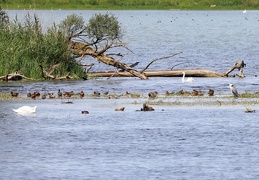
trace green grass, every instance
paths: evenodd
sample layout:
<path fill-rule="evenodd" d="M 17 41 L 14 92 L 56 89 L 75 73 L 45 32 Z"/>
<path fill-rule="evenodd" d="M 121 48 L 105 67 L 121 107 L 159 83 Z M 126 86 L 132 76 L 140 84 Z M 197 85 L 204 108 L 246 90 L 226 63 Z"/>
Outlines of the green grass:
<path fill-rule="evenodd" d="M 258 0 L 122 0 L 62 0 L 50 0 L 52 1 L 46 0 L 2 0 L 1 5 L 3 9 L 74 9 L 97 10 L 97 9 L 104 10 L 110 9 L 111 10 L 145 10 L 143 9 L 150 10 L 154 10 L 152 9 L 161 10 L 179 9 L 196 10 L 227 10 L 250 9 L 259 9 L 259 4 Z M 215 7 L 211 7 L 211 5 L 216 5 Z"/>
<path fill-rule="evenodd" d="M 60 32 L 54 27 L 50 27 L 47 33 L 43 33 L 39 20 L 36 16 L 30 18 L 28 14 L 25 18 L 25 23 L 21 23 L 16 20 L 13 24 L 0 26 L 0 76 L 16 72 L 17 71 L 27 77 L 37 79 L 42 79 L 43 75 L 41 69 L 39 65 L 41 65 L 46 69 L 51 69 L 52 66 L 56 64 L 60 64 L 56 71 L 54 75 L 59 77 L 64 76 L 69 72 L 72 72 L 71 76 L 79 78 L 79 77 L 84 75 L 83 70 L 77 63 L 75 59 L 70 56 L 68 46 L 67 38 Z"/>

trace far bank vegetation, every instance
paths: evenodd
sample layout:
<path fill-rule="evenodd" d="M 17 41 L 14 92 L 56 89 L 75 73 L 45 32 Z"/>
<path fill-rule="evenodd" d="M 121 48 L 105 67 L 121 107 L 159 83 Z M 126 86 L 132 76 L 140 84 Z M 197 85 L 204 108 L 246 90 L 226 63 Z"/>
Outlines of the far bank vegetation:
<path fill-rule="evenodd" d="M 162 9 L 166 10 L 175 9 L 189 9 L 201 10 L 208 9 L 212 10 L 225 9 L 231 10 L 244 9 L 259 9 L 259 2 L 256 0 L 50 0 L 52 1 L 46 0 L 2 0 L 1 3 L 2 7 L 6 9 L 105 9 L 103 10 L 112 9 L 157 9 L 161 10 Z"/>

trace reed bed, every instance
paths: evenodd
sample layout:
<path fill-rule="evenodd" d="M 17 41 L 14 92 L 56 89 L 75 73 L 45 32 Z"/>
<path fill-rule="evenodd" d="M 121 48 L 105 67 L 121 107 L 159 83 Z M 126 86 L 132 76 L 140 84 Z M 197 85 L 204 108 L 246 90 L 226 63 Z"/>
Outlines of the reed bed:
<path fill-rule="evenodd" d="M 68 46 L 68 40 L 65 36 L 55 25 L 49 28 L 47 32 L 43 32 L 41 26 L 39 19 L 36 16 L 32 17 L 28 14 L 25 18 L 25 22 L 23 23 L 18 22 L 17 18 L 13 23 L 8 23 L 0 25 L 0 76 L 1 76 L 15 72 L 18 72 L 24 75 L 24 76 L 36 79 L 42 79 L 43 77 L 42 71 L 39 65 L 41 65 L 46 69 L 51 68 L 54 64 L 60 64 L 59 68 L 54 72 L 56 73 L 52 75 L 61 76 L 65 76 L 68 72 L 72 72 L 74 77 L 79 77 L 83 76 L 83 70 L 76 61 L 76 59 L 71 56 Z"/>

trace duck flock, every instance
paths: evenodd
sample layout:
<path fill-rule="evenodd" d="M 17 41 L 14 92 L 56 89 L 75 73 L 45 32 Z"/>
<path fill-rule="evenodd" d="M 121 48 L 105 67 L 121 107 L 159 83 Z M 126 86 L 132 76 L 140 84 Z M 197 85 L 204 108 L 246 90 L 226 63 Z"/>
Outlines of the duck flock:
<path fill-rule="evenodd" d="M 38 91 L 30 92 L 25 95 L 20 94 L 17 92 L 10 92 L 11 97 L 14 98 L 25 98 L 34 100 L 39 99 L 66 99 L 65 103 L 73 103 L 73 100 L 77 98 L 83 99 L 84 98 L 106 98 L 110 99 L 129 98 L 144 98 L 148 97 L 150 99 L 155 99 L 159 97 L 178 96 L 191 96 L 189 97 L 198 96 L 214 96 L 214 90 L 210 89 L 206 92 L 199 90 L 194 89 L 190 92 L 182 89 L 180 91 L 176 92 L 172 92 L 166 91 L 163 93 L 159 93 L 156 91 L 152 91 L 148 93 L 147 92 L 147 96 L 136 93 L 131 93 L 127 91 L 125 93 L 121 94 L 110 94 L 109 91 L 108 91 L 101 93 L 99 91 L 95 91 L 92 93 L 88 94 L 83 91 L 78 92 L 76 93 L 73 91 L 61 91 L 59 88 L 56 93 L 52 92 L 48 92 L 41 93 Z M 36 107 L 32 107 L 24 106 L 17 109 L 12 110 L 18 113 L 23 113 L 27 114 L 36 112 Z M 136 111 L 154 111 L 154 108 L 144 103 L 142 109 Z M 230 89 L 232 92 L 235 98 L 239 96 L 235 87 L 233 84 L 229 84 Z M 120 108 L 116 108 L 115 111 L 124 111 L 126 107 L 122 107 Z M 246 112 L 254 112 L 254 110 L 246 109 Z M 89 112 L 87 111 L 82 111 L 82 114 L 89 114 Z"/>
<path fill-rule="evenodd" d="M 26 97 L 33 100 L 40 99 L 53 99 L 57 98 L 61 99 L 62 98 L 66 99 L 73 98 L 78 98 L 83 99 L 86 95 L 89 99 L 89 97 L 105 97 L 109 99 L 113 99 L 115 98 L 117 99 L 121 97 L 136 98 L 140 98 L 142 94 L 135 93 L 131 93 L 127 91 L 123 94 L 118 94 L 120 95 L 114 94 L 109 94 L 109 90 L 103 93 L 98 92 L 100 91 L 95 91 L 91 94 L 87 94 L 83 91 L 78 92 L 76 93 L 73 91 L 62 91 L 59 89 L 56 93 L 52 92 L 45 93 L 40 93 L 39 91 L 31 92 L 27 93 Z M 201 96 L 205 95 L 206 93 L 200 90 L 195 90 L 195 89 L 191 92 L 181 89 L 181 90 L 177 92 L 173 92 L 165 91 L 165 93 L 160 93 L 160 95 L 167 96 L 180 95 Z M 157 91 L 151 91 L 146 95 L 150 98 L 157 98 L 159 94 Z M 12 98 L 25 97 L 25 95 L 23 95 L 17 92 L 10 92 L 10 94 Z M 214 91 L 213 89 L 209 89 L 207 93 L 208 96 L 214 96 Z"/>

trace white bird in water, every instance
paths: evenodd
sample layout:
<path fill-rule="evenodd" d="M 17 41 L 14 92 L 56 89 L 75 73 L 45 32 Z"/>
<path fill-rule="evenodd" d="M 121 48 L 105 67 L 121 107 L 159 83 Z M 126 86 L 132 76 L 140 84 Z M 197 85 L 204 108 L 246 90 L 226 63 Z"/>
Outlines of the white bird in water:
<path fill-rule="evenodd" d="M 36 110 L 37 106 L 32 107 L 28 106 L 23 106 L 17 109 L 13 109 L 13 111 L 19 114 L 24 115 L 28 115 L 36 112 Z"/>
<path fill-rule="evenodd" d="M 229 87 L 232 92 L 234 96 L 234 97 L 238 97 L 238 93 L 236 87 L 232 84 L 230 82 Z"/>
<path fill-rule="evenodd" d="M 185 82 L 193 82 L 194 80 L 194 78 L 192 77 L 185 78 L 185 72 L 182 72 L 183 75 L 182 80 L 183 84 Z"/>
<path fill-rule="evenodd" d="M 246 8 L 243 12 L 243 13 L 247 13 L 247 12 Z"/>

